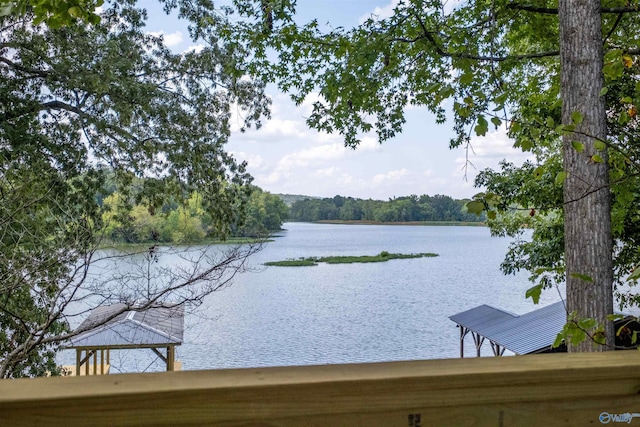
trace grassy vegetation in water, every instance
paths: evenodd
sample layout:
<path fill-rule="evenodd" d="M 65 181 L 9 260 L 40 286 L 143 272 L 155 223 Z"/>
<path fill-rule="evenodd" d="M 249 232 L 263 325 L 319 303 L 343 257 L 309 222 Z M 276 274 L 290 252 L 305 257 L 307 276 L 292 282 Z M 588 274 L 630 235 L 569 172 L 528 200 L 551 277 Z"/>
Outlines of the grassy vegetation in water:
<path fill-rule="evenodd" d="M 372 256 L 340 256 L 318 257 L 301 258 L 296 260 L 289 260 L 269 262 L 265 263 L 266 266 L 280 266 L 284 267 L 299 266 L 314 266 L 321 262 L 331 264 L 358 263 L 385 262 L 394 259 L 402 259 L 428 257 L 434 257 L 439 255 L 432 253 L 406 254 L 395 254 L 384 251 L 379 254 Z"/>
<path fill-rule="evenodd" d="M 272 262 L 268 262 L 264 265 L 271 266 L 293 267 L 302 266 L 314 266 L 319 265 L 311 258 L 306 259 L 303 258 L 295 260 L 287 260 Z"/>

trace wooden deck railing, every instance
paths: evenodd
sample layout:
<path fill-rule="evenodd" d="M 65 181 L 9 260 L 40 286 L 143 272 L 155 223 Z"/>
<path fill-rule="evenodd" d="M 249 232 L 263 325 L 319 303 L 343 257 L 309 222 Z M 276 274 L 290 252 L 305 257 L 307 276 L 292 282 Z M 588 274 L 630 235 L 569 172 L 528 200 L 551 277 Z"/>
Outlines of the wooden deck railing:
<path fill-rule="evenodd" d="M 609 424 L 616 425 L 628 420 L 630 425 L 640 425 L 640 351 L 597 354 L 560 354 L 491 358 L 438 360 L 346 365 L 176 372 L 14 380 L 0 380 L 0 426 L 39 425 L 89 426 L 139 425 L 324 426 L 522 426 L 561 425 L 580 426 Z"/>

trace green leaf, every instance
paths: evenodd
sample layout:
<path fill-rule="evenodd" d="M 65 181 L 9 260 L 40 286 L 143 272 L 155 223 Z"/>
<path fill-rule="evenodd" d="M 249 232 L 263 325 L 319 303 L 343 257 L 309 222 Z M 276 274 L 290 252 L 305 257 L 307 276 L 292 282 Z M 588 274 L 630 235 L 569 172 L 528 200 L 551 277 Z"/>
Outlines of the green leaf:
<path fill-rule="evenodd" d="M 553 118 L 551 117 L 547 117 L 546 122 L 546 126 L 551 129 L 553 129 L 555 126 L 555 122 Z"/>
<path fill-rule="evenodd" d="M 627 277 L 627 281 L 635 281 L 639 279 L 640 279 L 640 266 L 636 266 L 633 270 L 631 274 Z"/>
<path fill-rule="evenodd" d="M 605 86 L 605 87 L 602 88 L 600 92 L 600 96 L 603 96 L 607 94 L 609 89 L 609 88 Z"/>
<path fill-rule="evenodd" d="M 587 275 L 582 274 L 578 273 L 571 273 L 570 276 L 574 278 L 582 280 L 586 282 L 593 283 L 593 278 Z"/>
<path fill-rule="evenodd" d="M 627 123 L 629 119 L 627 111 L 622 111 L 618 119 L 618 123 L 622 125 Z"/>
<path fill-rule="evenodd" d="M 530 130 L 530 132 L 532 137 L 536 139 L 540 138 L 541 134 L 541 130 L 539 128 L 535 127 Z"/>
<path fill-rule="evenodd" d="M 495 220 L 497 216 L 497 215 L 496 211 L 490 210 L 492 211 L 487 211 L 487 215 L 488 219 L 493 220 Z"/>
<path fill-rule="evenodd" d="M 524 151 L 530 151 L 533 147 L 533 142 L 528 138 L 524 139 L 522 139 L 517 142 L 517 146 L 518 146 Z"/>
<path fill-rule="evenodd" d="M 621 101 L 624 103 L 633 103 L 633 101 L 631 97 L 627 96 L 625 97 L 623 97 Z"/>
<path fill-rule="evenodd" d="M 604 141 L 600 140 L 596 140 L 594 143 L 594 148 L 597 150 L 602 151 L 606 149 L 606 144 Z"/>
<path fill-rule="evenodd" d="M 480 214 L 484 209 L 485 208 L 483 203 L 479 201 L 475 200 L 467 203 L 466 206 L 467 210 L 469 213 L 473 213 L 477 215 L 481 215 Z"/>
<path fill-rule="evenodd" d="M 558 185 L 564 184 L 563 183 L 567 176 L 567 172 L 565 171 L 561 171 L 556 175 L 555 182 Z"/>
<path fill-rule="evenodd" d="M 576 141 L 572 141 L 571 144 L 574 149 L 579 153 L 582 153 L 584 150 L 584 144 L 580 142 Z"/>
<path fill-rule="evenodd" d="M 593 154 L 595 155 L 591 156 L 591 160 L 595 163 L 604 163 L 604 159 L 599 155 L 597 154 Z"/>
<path fill-rule="evenodd" d="M 99 15 L 95 14 L 92 14 L 88 16 L 88 22 L 93 25 L 97 25 L 100 24 L 101 20 L 101 18 Z"/>
<path fill-rule="evenodd" d="M 583 119 L 583 115 L 579 112 L 577 111 L 575 111 L 571 113 L 571 117 L 572 123 L 577 124 L 578 124 L 582 123 Z"/>
<path fill-rule="evenodd" d="M 605 61 L 608 62 L 619 60 L 620 60 L 623 54 L 623 50 L 621 49 L 615 49 L 608 51 L 605 55 Z"/>
<path fill-rule="evenodd" d="M 575 330 L 572 330 L 571 336 L 570 340 L 573 345 L 577 345 L 583 342 L 587 337 L 587 336 L 585 332 L 581 330 L 576 328 Z"/>
<path fill-rule="evenodd" d="M 540 179 L 543 176 L 544 172 L 544 167 L 542 166 L 538 166 L 534 171 L 534 176 L 536 179 Z"/>
<path fill-rule="evenodd" d="M 508 93 L 504 93 L 495 98 L 494 103 L 499 105 L 503 105 L 506 101 L 508 97 Z"/>
<path fill-rule="evenodd" d="M 474 77 L 474 73 L 470 72 L 469 72 L 462 74 L 459 79 L 460 83 L 464 85 L 467 85 L 473 82 Z"/>
<path fill-rule="evenodd" d="M 589 330 L 593 328 L 597 325 L 597 321 L 595 319 L 591 318 L 584 318 L 579 321 L 578 324 L 579 327 L 585 330 Z"/>
<path fill-rule="evenodd" d="M 534 304 L 538 304 L 540 299 L 541 294 L 543 289 L 543 285 L 542 284 L 538 284 L 538 285 L 532 287 L 527 290 L 525 296 L 527 298 L 532 298 Z"/>
<path fill-rule="evenodd" d="M 5 4 L 0 4 L 0 16 L 10 16 L 13 10 L 13 5 L 10 3 L 3 3 Z"/>
<path fill-rule="evenodd" d="M 606 319 L 610 321 L 614 321 L 622 319 L 626 316 L 622 314 L 610 314 L 606 316 Z"/>
<path fill-rule="evenodd" d="M 564 343 L 564 336 L 562 333 L 558 333 L 554 342 L 552 345 L 553 348 L 556 348 L 560 346 Z"/>
<path fill-rule="evenodd" d="M 68 13 L 73 17 L 77 18 L 81 18 L 83 15 L 83 10 L 76 6 L 73 6 L 68 9 Z"/>
<path fill-rule="evenodd" d="M 474 129 L 475 132 L 477 136 L 485 136 L 488 131 L 488 123 L 485 118 L 481 115 L 477 117 L 477 124 Z"/>
<path fill-rule="evenodd" d="M 492 116 L 491 121 L 494 125 L 496 129 L 502 124 L 502 120 L 497 117 L 493 117 Z"/>

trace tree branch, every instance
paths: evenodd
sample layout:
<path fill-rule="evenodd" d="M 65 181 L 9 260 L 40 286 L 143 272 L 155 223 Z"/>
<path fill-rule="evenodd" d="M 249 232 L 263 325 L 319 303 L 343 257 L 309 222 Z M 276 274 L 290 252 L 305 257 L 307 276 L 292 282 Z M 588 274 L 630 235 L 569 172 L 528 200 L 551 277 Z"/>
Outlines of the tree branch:
<path fill-rule="evenodd" d="M 459 59 L 468 59 L 485 62 L 502 62 L 512 60 L 532 59 L 559 56 L 560 52 L 556 51 L 539 52 L 533 53 L 514 55 L 497 56 L 489 55 L 479 55 L 462 52 L 451 52 L 440 46 L 434 36 L 436 32 L 428 30 L 425 24 L 416 13 L 414 15 L 415 19 L 417 20 L 422 30 L 422 34 L 411 39 L 405 38 L 398 38 L 390 39 L 393 41 L 407 43 L 414 43 L 421 40 L 425 40 L 431 43 L 438 54 L 444 57 Z"/>
<path fill-rule="evenodd" d="M 511 9 L 524 11 L 543 14 L 551 14 L 558 15 L 558 8 L 547 8 L 530 5 L 524 4 L 515 3 L 511 3 L 507 5 L 507 9 Z"/>
<path fill-rule="evenodd" d="M 0 56 L 0 62 L 4 63 L 15 70 L 34 75 L 39 77 L 46 78 L 50 75 L 48 72 L 41 70 L 27 68 L 19 64 L 17 64 L 7 58 Z"/>
<path fill-rule="evenodd" d="M 544 14 L 549 14 L 558 15 L 558 8 L 548 8 L 535 6 L 527 4 L 513 3 L 507 5 L 508 9 L 520 10 L 530 12 Z M 637 6 L 629 6 L 625 7 L 617 7 L 609 8 L 601 7 L 599 12 L 608 14 L 633 13 L 640 12 L 640 8 Z"/>

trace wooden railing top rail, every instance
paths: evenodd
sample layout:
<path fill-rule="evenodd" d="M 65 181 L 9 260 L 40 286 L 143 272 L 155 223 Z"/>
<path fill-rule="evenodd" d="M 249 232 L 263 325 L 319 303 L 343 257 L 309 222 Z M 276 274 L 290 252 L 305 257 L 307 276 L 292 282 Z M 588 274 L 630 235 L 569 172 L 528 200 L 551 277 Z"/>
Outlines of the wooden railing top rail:
<path fill-rule="evenodd" d="M 525 425 L 601 425 L 602 421 L 614 422 L 616 416 L 627 416 L 640 426 L 640 353 L 635 351 L 592 354 L 554 354 L 510 357 L 419 361 L 340 365 L 108 375 L 92 377 L 46 378 L 0 381 L 0 425 L 173 425 L 177 424 L 287 426 L 301 425 L 330 426 Z"/>

